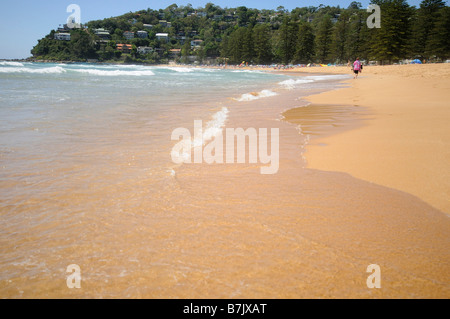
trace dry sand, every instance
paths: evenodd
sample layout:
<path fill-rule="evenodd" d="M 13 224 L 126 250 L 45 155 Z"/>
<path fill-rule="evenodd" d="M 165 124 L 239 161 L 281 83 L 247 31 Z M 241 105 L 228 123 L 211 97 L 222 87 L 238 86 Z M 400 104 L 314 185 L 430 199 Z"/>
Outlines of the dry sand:
<path fill-rule="evenodd" d="M 305 108 L 298 108 L 287 113 L 287 119 L 302 125 L 312 137 L 307 147 L 306 158 L 308 167 L 322 170 L 346 172 L 357 178 L 406 192 L 416 196 L 445 213 L 450 214 L 450 64 L 430 64 L 420 65 L 366 66 L 358 79 L 346 81 L 349 87 L 307 97 L 312 104 Z M 339 73 L 351 74 L 348 67 L 300 68 L 290 72 Z M 362 119 L 358 125 L 353 121 L 357 118 Z M 311 122 L 312 116 L 317 118 Z"/>

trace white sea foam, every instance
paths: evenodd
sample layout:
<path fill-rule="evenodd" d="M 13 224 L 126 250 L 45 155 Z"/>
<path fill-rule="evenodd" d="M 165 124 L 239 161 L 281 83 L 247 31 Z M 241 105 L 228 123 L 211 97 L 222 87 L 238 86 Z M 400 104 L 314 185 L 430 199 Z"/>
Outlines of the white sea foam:
<path fill-rule="evenodd" d="M 20 73 L 41 74 L 59 74 L 64 73 L 67 71 L 61 67 L 57 66 L 55 67 L 41 68 L 37 68 L 17 67 L 16 68 L 4 67 L 0 68 L 0 73 Z"/>
<path fill-rule="evenodd" d="M 278 94 L 270 90 L 263 90 L 260 92 L 255 92 L 243 94 L 240 98 L 236 99 L 236 100 L 240 102 L 247 101 L 251 101 L 267 97 L 275 96 L 278 95 Z"/>
<path fill-rule="evenodd" d="M 220 69 L 208 68 L 198 68 L 200 69 L 196 69 L 202 72 L 216 72 L 220 71 Z"/>
<path fill-rule="evenodd" d="M 222 109 L 213 115 L 212 120 L 208 121 L 207 123 L 203 133 L 203 143 L 207 142 L 221 133 L 228 117 L 229 110 L 225 107 L 222 107 Z"/>
<path fill-rule="evenodd" d="M 307 76 L 299 78 L 293 79 L 284 80 L 284 81 L 277 83 L 280 85 L 288 89 L 294 89 L 297 85 L 311 83 L 319 81 L 333 80 L 348 79 L 350 75 L 319 75 L 315 76 Z"/>
<path fill-rule="evenodd" d="M 196 147 L 203 146 L 209 141 L 221 134 L 225 125 L 228 115 L 229 111 L 227 107 L 222 107 L 222 109 L 214 114 L 211 120 L 207 122 L 205 126 L 202 129 L 202 135 L 199 139 L 193 136 L 191 140 L 184 140 L 179 143 L 181 143 L 183 152 L 179 152 L 172 150 L 171 156 L 174 158 L 180 159 L 181 162 L 185 162 L 191 159 L 191 150 Z M 192 133 L 195 135 L 195 132 Z"/>
<path fill-rule="evenodd" d="M 194 69 L 190 68 L 179 67 L 175 67 L 173 68 L 168 68 L 168 69 L 181 73 L 189 73 L 194 71 Z"/>
<path fill-rule="evenodd" d="M 350 75 L 342 74 L 339 75 L 324 75 L 308 76 L 305 78 L 310 79 L 311 79 L 315 81 L 334 80 L 345 79 L 351 78 L 352 77 Z"/>
<path fill-rule="evenodd" d="M 87 74 L 101 76 L 152 76 L 156 74 L 150 70 L 133 71 L 119 70 L 109 70 L 89 69 L 75 69 L 71 71 Z"/>
<path fill-rule="evenodd" d="M 5 61 L 0 61 L 0 65 L 5 66 L 16 66 L 23 67 L 24 65 L 24 64 L 19 62 Z"/>
<path fill-rule="evenodd" d="M 296 86 L 300 84 L 311 83 L 315 81 L 311 79 L 288 79 L 290 80 L 285 80 L 281 82 L 279 82 L 279 85 L 283 86 L 288 89 L 292 89 L 296 87 Z"/>
<path fill-rule="evenodd" d="M 266 73 L 261 71 L 255 70 L 235 70 L 231 72 L 234 73 L 248 73 L 259 74 L 263 74 Z"/>

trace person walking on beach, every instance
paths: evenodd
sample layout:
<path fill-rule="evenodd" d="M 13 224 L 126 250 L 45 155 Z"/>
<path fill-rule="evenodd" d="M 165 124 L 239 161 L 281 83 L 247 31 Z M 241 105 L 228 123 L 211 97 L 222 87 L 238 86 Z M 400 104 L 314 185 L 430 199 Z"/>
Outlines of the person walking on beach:
<path fill-rule="evenodd" d="M 352 67 L 354 74 L 354 79 L 357 79 L 358 75 L 361 71 L 362 65 L 360 61 L 359 62 L 359 58 L 357 58 L 353 64 L 353 69 Z"/>

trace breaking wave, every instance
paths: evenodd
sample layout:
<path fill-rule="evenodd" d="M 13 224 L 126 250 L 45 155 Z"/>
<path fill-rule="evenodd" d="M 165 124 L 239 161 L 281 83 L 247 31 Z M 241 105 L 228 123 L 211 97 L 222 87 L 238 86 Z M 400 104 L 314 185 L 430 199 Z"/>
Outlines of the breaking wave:
<path fill-rule="evenodd" d="M 86 74 L 100 76 L 152 76 L 156 74 L 150 70 L 133 71 L 119 70 L 109 70 L 87 69 L 75 69 L 71 71 L 73 71 Z"/>
<path fill-rule="evenodd" d="M 299 78 L 293 79 L 284 80 L 284 81 L 278 83 L 279 85 L 284 87 L 287 89 L 293 89 L 297 86 L 303 84 L 311 83 L 321 81 L 331 80 L 348 79 L 350 75 L 320 75 L 316 76 L 307 76 Z"/>
<path fill-rule="evenodd" d="M 0 73 L 20 73 L 41 74 L 61 74 L 66 72 L 66 70 L 61 67 L 57 66 L 56 67 L 40 68 L 17 67 L 12 68 L 10 67 L 4 67 L 0 68 Z"/>
<path fill-rule="evenodd" d="M 200 138 L 195 138 L 195 132 L 193 132 L 194 137 L 190 140 L 183 140 L 178 143 L 178 147 L 173 148 L 171 153 L 172 159 L 178 159 L 179 162 L 186 162 L 192 160 L 191 155 L 193 148 L 205 145 L 209 141 L 218 136 L 222 133 L 224 127 L 228 116 L 229 111 L 227 107 L 222 107 L 222 109 L 214 114 L 211 120 L 207 122 L 205 126 L 202 129 L 202 134 Z"/>
<path fill-rule="evenodd" d="M 4 61 L 0 61 L 0 65 L 3 66 L 16 66 L 23 67 L 24 65 L 23 63 L 17 62 Z"/>
<path fill-rule="evenodd" d="M 278 95 L 278 94 L 270 90 L 264 90 L 260 92 L 255 92 L 247 93 L 243 94 L 240 98 L 236 99 L 237 101 L 242 102 L 247 101 L 251 101 L 267 97 L 275 96 Z"/>

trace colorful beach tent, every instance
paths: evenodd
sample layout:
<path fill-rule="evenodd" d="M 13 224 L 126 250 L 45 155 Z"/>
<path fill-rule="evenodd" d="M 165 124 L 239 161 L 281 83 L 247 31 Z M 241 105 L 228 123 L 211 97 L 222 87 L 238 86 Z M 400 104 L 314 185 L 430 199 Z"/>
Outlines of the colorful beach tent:
<path fill-rule="evenodd" d="M 415 59 L 410 63 L 415 64 L 422 64 L 422 63 L 419 59 Z"/>

